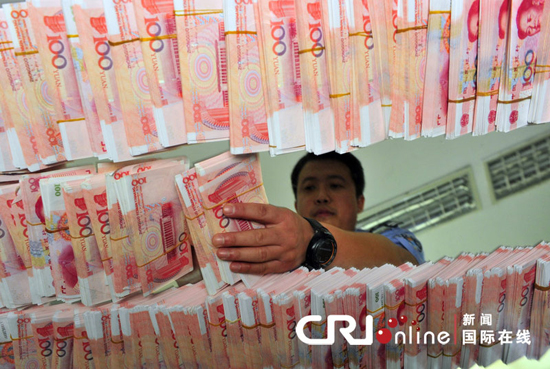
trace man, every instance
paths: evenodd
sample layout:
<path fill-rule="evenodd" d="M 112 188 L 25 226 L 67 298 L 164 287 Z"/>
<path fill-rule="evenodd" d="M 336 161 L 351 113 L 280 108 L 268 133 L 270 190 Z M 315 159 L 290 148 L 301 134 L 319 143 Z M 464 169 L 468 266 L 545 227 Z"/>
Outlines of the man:
<path fill-rule="evenodd" d="M 240 232 L 235 232 L 213 235 L 213 245 L 219 248 L 217 254 L 220 259 L 232 262 L 230 267 L 233 272 L 256 274 L 281 273 L 294 269 L 304 263 L 315 266 L 315 257 L 327 256 L 325 261 L 320 263 L 325 270 L 336 266 L 344 268 L 354 267 L 359 268 L 379 266 L 388 263 L 399 265 L 408 261 L 416 264 L 424 261 L 420 242 L 409 241 L 414 238 L 410 232 L 396 234 L 400 242 L 399 246 L 383 235 L 356 231 L 357 214 L 363 210 L 365 200 L 363 195 L 364 183 L 363 171 L 360 162 L 351 154 L 340 155 L 333 152 L 319 156 L 308 154 L 298 162 L 292 174 L 293 189 L 296 197 L 295 205 L 296 213 L 286 208 L 262 204 L 227 204 L 222 208 L 226 217 L 246 219 L 264 224 L 266 228 Z M 330 249 L 330 242 L 326 243 L 330 236 L 334 238 L 337 246 L 335 250 Z M 327 229 L 332 236 L 328 235 L 320 230 L 315 221 Z M 315 245 L 319 246 L 319 242 L 325 242 L 315 256 Z"/>

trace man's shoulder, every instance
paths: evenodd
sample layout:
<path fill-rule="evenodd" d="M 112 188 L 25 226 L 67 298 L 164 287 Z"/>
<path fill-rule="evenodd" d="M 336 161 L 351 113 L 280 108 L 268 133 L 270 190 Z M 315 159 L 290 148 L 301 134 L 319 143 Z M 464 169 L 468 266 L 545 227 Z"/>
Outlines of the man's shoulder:
<path fill-rule="evenodd" d="M 424 251 L 421 243 L 415 235 L 408 229 L 399 227 L 397 224 L 391 222 L 387 222 L 368 230 L 356 229 L 357 232 L 364 232 L 380 234 L 384 236 L 394 243 L 404 248 L 413 255 L 419 264 L 425 263 Z"/>

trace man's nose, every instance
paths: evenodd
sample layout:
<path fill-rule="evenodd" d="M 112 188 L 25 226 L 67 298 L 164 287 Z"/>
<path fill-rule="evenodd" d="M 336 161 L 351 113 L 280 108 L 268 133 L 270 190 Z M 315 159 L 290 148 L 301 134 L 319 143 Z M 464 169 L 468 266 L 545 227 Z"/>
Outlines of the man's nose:
<path fill-rule="evenodd" d="M 317 192 L 316 203 L 321 204 L 328 203 L 330 200 L 328 193 L 325 188 L 321 187 Z"/>

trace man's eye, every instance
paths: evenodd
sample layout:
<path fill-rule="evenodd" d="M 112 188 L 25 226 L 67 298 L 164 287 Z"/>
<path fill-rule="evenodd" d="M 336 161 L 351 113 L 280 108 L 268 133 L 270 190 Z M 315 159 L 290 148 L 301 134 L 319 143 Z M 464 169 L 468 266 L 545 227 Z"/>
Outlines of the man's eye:
<path fill-rule="evenodd" d="M 310 191 L 314 189 L 314 186 L 313 185 L 310 185 L 306 186 L 302 189 L 305 191 Z"/>
<path fill-rule="evenodd" d="M 335 184 L 331 184 L 331 188 L 336 189 L 338 189 L 344 187 L 340 184 L 334 183 Z"/>

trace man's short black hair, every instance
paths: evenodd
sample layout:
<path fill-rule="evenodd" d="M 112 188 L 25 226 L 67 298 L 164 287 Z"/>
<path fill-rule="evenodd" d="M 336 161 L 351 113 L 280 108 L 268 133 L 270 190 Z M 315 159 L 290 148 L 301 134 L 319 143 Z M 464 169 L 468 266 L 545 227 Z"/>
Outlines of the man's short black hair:
<path fill-rule="evenodd" d="M 351 153 L 339 154 L 333 151 L 322 155 L 316 155 L 312 153 L 309 153 L 303 156 L 297 163 L 292 171 L 291 178 L 292 187 L 295 197 L 297 196 L 297 190 L 299 174 L 307 163 L 311 161 L 317 161 L 332 160 L 340 162 L 349 168 L 352 179 L 355 185 L 356 197 L 359 198 L 363 193 L 365 186 L 365 180 L 362 166 L 359 160 L 353 155 Z"/>

